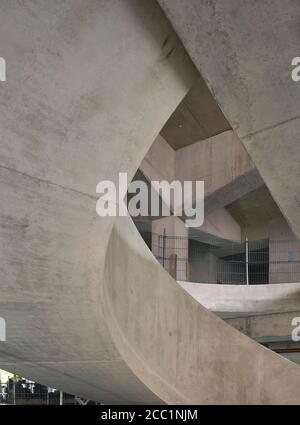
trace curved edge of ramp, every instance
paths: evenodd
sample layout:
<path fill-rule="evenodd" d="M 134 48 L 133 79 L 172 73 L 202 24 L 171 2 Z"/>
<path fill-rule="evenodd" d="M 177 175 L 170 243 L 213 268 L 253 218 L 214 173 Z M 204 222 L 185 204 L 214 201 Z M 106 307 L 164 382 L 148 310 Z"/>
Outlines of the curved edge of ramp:
<path fill-rule="evenodd" d="M 136 375 L 156 394 L 167 403 L 234 404 L 292 404 L 300 402 L 300 371 L 299 367 L 253 341 L 234 329 L 198 303 L 167 274 L 151 254 L 129 218 L 118 218 L 114 225 L 106 257 L 105 280 L 106 315 L 110 332 L 121 355 Z M 118 257 L 118 265 L 114 262 Z"/>
<path fill-rule="evenodd" d="M 266 313 L 281 312 L 279 313 L 300 311 L 300 283 L 288 283 L 260 285 L 236 285 L 197 283 L 180 281 L 179 284 L 197 301 L 206 307 L 208 310 L 216 312 Z"/>

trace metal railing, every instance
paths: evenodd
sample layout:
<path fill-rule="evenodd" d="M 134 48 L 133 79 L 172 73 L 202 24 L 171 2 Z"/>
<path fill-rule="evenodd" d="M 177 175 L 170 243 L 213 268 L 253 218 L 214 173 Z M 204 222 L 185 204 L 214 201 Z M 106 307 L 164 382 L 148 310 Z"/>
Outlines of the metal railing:
<path fill-rule="evenodd" d="M 177 280 L 207 283 L 234 284 L 259 284 L 300 282 L 300 242 L 296 240 L 273 240 L 265 239 L 257 241 L 245 241 L 241 243 L 216 239 L 203 241 L 194 237 L 190 238 L 179 236 L 171 236 L 160 235 L 149 232 L 141 232 L 143 238 L 161 265 Z"/>
<path fill-rule="evenodd" d="M 23 379 L 19 381 L 14 381 L 10 380 L 6 382 L 0 382 L 0 404 L 13 405 L 76 405 L 99 404 L 93 401 L 86 400 L 76 396 L 72 395 L 29 381 Z"/>

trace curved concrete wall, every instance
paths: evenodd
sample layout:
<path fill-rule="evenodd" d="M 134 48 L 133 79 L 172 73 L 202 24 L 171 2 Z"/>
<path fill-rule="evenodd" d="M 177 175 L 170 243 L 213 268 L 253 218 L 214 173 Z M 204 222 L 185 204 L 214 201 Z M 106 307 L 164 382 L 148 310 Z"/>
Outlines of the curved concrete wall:
<path fill-rule="evenodd" d="M 0 315 L 7 319 L 7 341 L 0 346 L 0 367 L 65 391 L 108 403 L 170 402 L 205 403 L 299 403 L 300 370 L 295 365 L 255 343 L 206 310 L 173 281 L 151 255 L 129 219 L 98 218 L 95 211 L 95 187 L 100 179 L 117 180 L 118 171 L 126 171 L 132 176 L 161 128 L 194 81 L 195 71 L 173 31 L 155 2 L 135 0 L 89 1 L 77 0 L 24 2 L 1 1 L 0 38 L 8 65 L 8 82 L 1 88 L 0 121 L 2 138 L 0 156 L 0 192 L 3 203 L 0 216 L 0 297 Z"/>
<path fill-rule="evenodd" d="M 137 376 L 162 399 L 168 403 L 244 404 L 277 403 L 299 403 L 298 387 L 299 388 L 300 370 L 297 366 L 253 341 L 236 330 L 198 303 L 178 285 L 157 262 L 142 240 L 130 218 L 120 218 L 115 223 L 111 237 L 106 260 L 105 291 L 108 323 L 115 342 L 122 356 Z M 117 254 L 119 259 L 116 266 L 115 258 Z"/>
<path fill-rule="evenodd" d="M 227 313 L 260 313 L 291 312 L 300 310 L 300 283 L 287 283 L 272 285 L 237 285 L 211 284 L 187 282 L 179 282 L 180 285 L 195 299 L 209 310 L 214 312 Z"/>
<path fill-rule="evenodd" d="M 110 335 L 105 316 L 102 294 L 104 264 L 113 218 L 99 218 L 96 213 L 96 184 L 103 179 L 117 180 L 119 171 L 127 171 L 131 178 L 162 127 L 197 77 L 195 70 L 178 39 L 155 1 L 125 0 L 102 1 L 96 0 L 78 0 L 21 2 L 1 1 L 0 26 L 1 53 L 7 61 L 7 82 L 1 85 L 0 119 L 1 133 L 0 166 L 0 192 L 2 201 L 0 215 L 0 315 L 7 321 L 7 342 L 0 344 L 0 367 L 54 387 L 92 399 L 108 402 L 159 402 L 158 398 L 132 373 L 120 355 Z"/>

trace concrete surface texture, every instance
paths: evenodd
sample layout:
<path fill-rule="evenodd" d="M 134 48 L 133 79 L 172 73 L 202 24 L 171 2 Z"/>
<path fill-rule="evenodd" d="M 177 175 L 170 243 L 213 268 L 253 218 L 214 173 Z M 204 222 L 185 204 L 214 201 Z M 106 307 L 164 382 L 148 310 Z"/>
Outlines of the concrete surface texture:
<path fill-rule="evenodd" d="M 300 12 L 300 3 L 289 0 L 282 2 L 278 0 L 269 0 L 261 2 L 254 0 L 243 2 L 236 0 L 217 1 L 193 0 L 183 2 L 179 0 L 158 0 L 182 41 L 196 66 L 212 91 L 225 116 L 244 144 L 274 198 L 295 234 L 300 237 L 299 195 L 300 191 L 300 169 L 299 165 L 300 147 L 298 140 L 300 121 L 299 106 L 300 86 L 291 79 L 291 61 L 299 47 L 298 24 Z"/>
<path fill-rule="evenodd" d="M 230 130 L 209 138 L 184 147 L 176 151 L 173 150 L 160 134 L 147 153 L 140 166 L 140 169 L 149 180 L 160 180 L 164 179 L 168 181 L 176 179 L 182 182 L 189 180 L 193 181 L 198 180 L 204 180 L 205 184 L 205 208 L 207 214 L 225 206 L 263 185 L 263 181 L 256 169 L 247 152 L 237 136 Z"/>
<path fill-rule="evenodd" d="M 267 238 L 280 240 L 285 239 L 295 240 L 295 236 L 286 221 L 259 174 L 240 140 L 232 131 L 226 131 L 218 135 L 174 151 L 161 135 L 157 137 L 142 162 L 139 168 L 148 181 L 153 180 L 164 180 L 171 181 L 177 178 L 181 181 L 190 180 L 205 180 L 205 221 L 199 230 L 208 234 L 232 240 L 244 240 L 247 236 L 250 241 Z M 289 280 L 288 274 L 283 279 Z M 274 275 L 272 282 L 277 280 Z M 272 258 L 276 259 L 276 255 L 272 255 Z"/>
<path fill-rule="evenodd" d="M 116 181 L 119 171 L 127 171 L 131 178 L 164 124 L 198 77 L 194 67 L 157 3 L 137 0 L 89 1 L 77 0 L 22 2 L 3 0 L 0 5 L 0 38 L 8 72 L 7 82 L 1 87 L 0 120 L 1 129 L 0 178 L 1 209 L 0 216 L 0 315 L 7 320 L 7 342 L 0 345 L 0 367 L 64 391 L 107 403 L 299 403 L 300 370 L 297 366 L 246 337 L 199 304 L 164 271 L 149 251 L 129 218 L 99 218 L 95 213 L 97 183 L 102 179 Z M 260 164 L 269 148 L 267 139 Z M 204 13 L 201 28 L 208 25 Z M 290 218 L 290 205 L 283 203 Z M 274 20 L 279 11 L 274 8 Z M 269 171 L 264 174 L 270 180 Z M 269 12 L 267 22 L 272 20 Z"/>
<path fill-rule="evenodd" d="M 182 148 L 176 151 L 167 143 L 161 135 L 158 136 L 144 158 L 139 168 L 148 181 L 155 180 L 178 180 L 182 182 L 186 181 L 205 180 L 205 220 L 200 230 L 206 233 L 233 240 L 241 240 L 241 229 L 239 225 L 224 207 L 248 193 L 263 185 L 263 182 L 248 154 L 236 135 L 231 131 L 226 131 L 218 135 Z M 171 204 L 173 209 L 173 198 Z"/>
<path fill-rule="evenodd" d="M 284 343 L 292 348 L 297 347 L 300 353 L 299 347 L 292 341 L 291 326 L 292 321 L 295 317 L 300 318 L 300 310 L 296 311 L 283 313 L 266 313 L 250 315 L 234 315 L 223 317 L 227 323 L 234 327 L 241 332 L 253 339 L 261 343 Z M 298 359 L 297 358 L 299 364 L 299 357 Z"/>
<path fill-rule="evenodd" d="M 200 77 L 178 106 L 162 129 L 161 134 L 175 150 L 194 143 L 211 137 L 230 129 L 231 128 L 203 79 Z"/>

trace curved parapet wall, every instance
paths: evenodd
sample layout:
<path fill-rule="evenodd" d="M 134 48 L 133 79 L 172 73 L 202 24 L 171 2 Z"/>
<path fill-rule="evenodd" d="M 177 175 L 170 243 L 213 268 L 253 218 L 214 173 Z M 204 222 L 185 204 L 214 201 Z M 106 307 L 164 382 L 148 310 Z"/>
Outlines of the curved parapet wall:
<path fill-rule="evenodd" d="M 221 313 L 268 313 L 300 311 L 300 283 L 288 283 L 272 285 L 240 285 L 210 284 L 187 282 L 178 282 L 182 287 L 196 300 L 211 311 Z"/>
<path fill-rule="evenodd" d="M 7 0 L 0 3 L 0 40 L 4 40 L 3 53 L 8 65 L 7 83 L 1 88 L 0 121 L 2 139 L 0 155 L 0 195 L 5 201 L 0 207 L 0 314 L 7 322 L 7 341 L 0 344 L 0 367 L 64 391 L 107 403 L 300 403 L 300 368 L 257 344 L 225 323 L 194 300 L 163 270 L 147 248 L 129 218 L 99 218 L 95 211 L 95 189 L 98 181 L 110 179 L 116 183 L 120 170 L 133 176 L 146 152 L 168 118 L 196 78 L 195 70 L 169 23 L 154 1 L 127 0 L 101 1 L 66 0 L 57 2 L 38 1 L 29 3 Z"/>
<path fill-rule="evenodd" d="M 142 240 L 133 223 L 127 218 L 120 218 L 115 223 L 108 249 L 106 261 L 105 284 L 106 315 L 113 338 L 122 356 L 136 375 L 155 393 L 167 403 L 198 403 L 219 404 L 236 403 L 240 404 L 273 403 L 299 403 L 300 368 L 253 341 L 236 330 L 198 303 L 174 281 L 155 259 Z M 117 255 L 118 261 L 117 266 L 115 259 Z"/>

